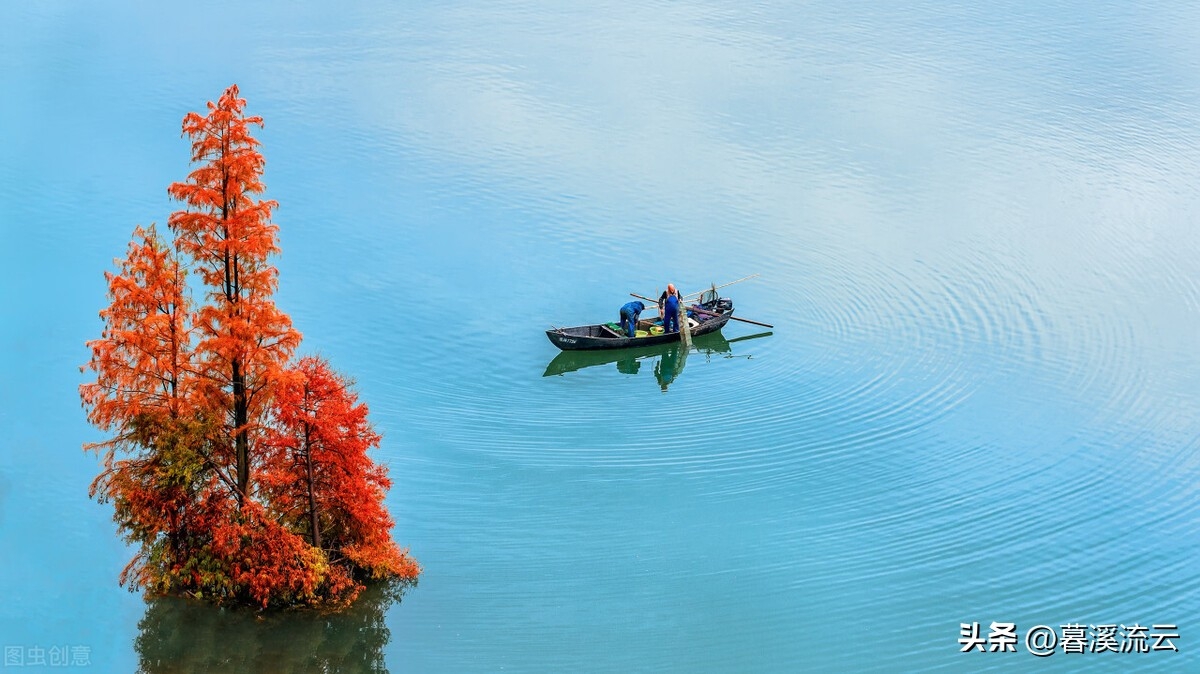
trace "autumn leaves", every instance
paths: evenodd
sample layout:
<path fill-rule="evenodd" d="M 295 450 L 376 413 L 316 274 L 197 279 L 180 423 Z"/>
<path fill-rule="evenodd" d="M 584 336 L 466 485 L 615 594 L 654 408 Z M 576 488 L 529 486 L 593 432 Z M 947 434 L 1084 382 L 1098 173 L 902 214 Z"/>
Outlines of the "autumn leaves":
<path fill-rule="evenodd" d="M 393 523 L 382 502 L 389 483 L 385 470 L 365 454 L 380 442 L 348 381 L 318 357 L 293 358 L 302 338 L 273 300 L 279 275 L 269 258 L 278 253 L 277 228 L 270 220 L 276 202 L 261 199 L 264 159 L 249 129 L 263 120 L 246 114 L 235 84 L 203 115 L 188 113 L 182 130 L 191 140 L 194 171 L 167 191 L 185 206 L 167 219 L 174 241 L 167 242 L 154 227 L 137 229 L 117 273 L 107 273 L 109 304 L 100 314 L 105 326 L 100 338 L 89 343 L 94 381 L 80 387 L 87 419 L 112 437 L 87 447 L 102 453 L 104 468 L 91 487 L 94 496 L 113 505 L 119 530 L 138 550 L 120 580 L 154 593 L 178 593 L 262 606 L 335 605 L 353 601 L 367 579 L 413 579 L 420 569 L 389 537 Z M 198 276 L 201 299 L 194 303 L 187 280 L 189 273 Z"/>

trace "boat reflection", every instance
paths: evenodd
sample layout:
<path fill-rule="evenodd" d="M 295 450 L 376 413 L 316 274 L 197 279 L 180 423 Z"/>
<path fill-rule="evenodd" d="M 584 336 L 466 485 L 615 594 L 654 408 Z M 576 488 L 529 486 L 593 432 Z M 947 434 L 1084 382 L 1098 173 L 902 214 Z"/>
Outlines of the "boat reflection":
<path fill-rule="evenodd" d="M 593 367 L 601 367 L 614 364 L 619 373 L 631 375 L 638 375 L 645 361 L 653 361 L 652 370 L 661 389 L 665 392 L 683 371 L 689 354 L 711 355 L 732 353 L 732 343 L 773 335 L 770 331 L 728 340 L 719 332 L 694 338 L 691 349 L 686 349 L 679 343 L 629 349 L 589 351 L 562 351 L 548 364 L 543 376 L 561 375 Z"/>

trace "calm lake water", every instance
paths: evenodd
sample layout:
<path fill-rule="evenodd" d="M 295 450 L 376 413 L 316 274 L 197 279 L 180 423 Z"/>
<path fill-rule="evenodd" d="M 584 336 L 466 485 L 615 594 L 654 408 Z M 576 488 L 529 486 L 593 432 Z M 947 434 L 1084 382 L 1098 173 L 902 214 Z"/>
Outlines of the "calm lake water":
<path fill-rule="evenodd" d="M 93 671 L 534 671 L 1193 670 L 1200 667 L 1200 143 L 1200 11 L 1194 3 L 859 3 L 604 3 L 576 8 L 540 2 L 209 4 L 8 2 L 0 10 L 0 439 L 0 643 L 27 658 L 56 647 L 87 656 Z M 99 435 L 84 422 L 76 391 L 105 293 L 103 276 L 137 224 L 164 223 L 174 206 L 164 190 L 190 170 L 179 121 L 236 81 L 257 115 L 283 249 L 278 302 L 305 335 L 305 347 L 354 377 L 385 440 L 376 457 L 391 467 L 395 536 L 426 568 L 400 602 L 373 593 L 343 616 L 258 615 L 127 593 L 115 581 L 130 552 L 115 538 L 110 509 L 86 498 L 98 462 L 79 448 Z M 672 348 L 625 359 L 559 359 L 543 329 L 613 319 L 631 291 L 654 295 L 670 280 L 687 292 L 757 272 L 760 278 L 728 288 L 740 315 L 775 324 L 772 334 L 738 322 L 686 353 Z M 960 622 L 1035 624 L 1177 624 L 1179 653 L 1052 655 L 959 653 Z"/>

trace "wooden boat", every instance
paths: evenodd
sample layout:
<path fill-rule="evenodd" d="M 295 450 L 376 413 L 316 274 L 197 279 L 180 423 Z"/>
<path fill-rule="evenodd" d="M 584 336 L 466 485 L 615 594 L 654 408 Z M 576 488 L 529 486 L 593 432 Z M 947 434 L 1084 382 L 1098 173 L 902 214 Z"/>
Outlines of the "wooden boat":
<path fill-rule="evenodd" d="M 565 351 L 616 349 L 653 346 L 681 341 L 681 333 L 662 333 L 654 330 L 655 326 L 662 328 L 659 319 L 641 319 L 637 326 L 639 336 L 627 337 L 615 323 L 590 325 L 546 330 L 547 337 L 557 347 Z M 691 330 L 692 337 L 700 336 L 718 331 L 729 321 L 733 313 L 732 299 L 724 298 L 713 298 L 706 302 L 689 306 L 688 313 L 695 323 Z"/>
<path fill-rule="evenodd" d="M 669 354 L 672 349 L 677 350 L 682 346 L 677 342 L 648 346 L 636 346 L 625 349 L 559 351 L 547 366 L 543 376 L 561 375 L 589 368 L 616 364 L 617 369 L 623 372 L 636 369 L 629 363 L 651 361 Z M 694 338 L 692 351 L 705 355 L 722 354 L 731 353 L 730 343 L 719 331 Z"/>

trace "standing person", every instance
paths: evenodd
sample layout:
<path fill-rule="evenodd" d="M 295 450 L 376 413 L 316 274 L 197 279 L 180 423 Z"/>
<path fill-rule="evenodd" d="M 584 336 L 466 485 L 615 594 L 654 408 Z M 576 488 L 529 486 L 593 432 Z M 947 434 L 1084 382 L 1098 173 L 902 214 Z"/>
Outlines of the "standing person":
<path fill-rule="evenodd" d="M 668 284 L 667 290 L 663 291 L 659 298 L 657 303 L 660 319 L 665 316 L 664 307 L 667 297 L 673 294 L 678 295 L 678 293 L 673 284 Z"/>
<path fill-rule="evenodd" d="M 661 310 L 663 317 L 663 324 L 664 334 L 674 333 L 679 331 L 679 315 L 680 297 L 673 284 L 669 284 L 665 298 L 663 298 Z"/>
<path fill-rule="evenodd" d="M 639 301 L 632 301 L 622 306 L 620 310 L 620 321 L 626 332 L 628 337 L 634 337 L 636 334 L 636 326 L 640 313 L 645 309 L 645 305 Z"/>

